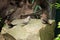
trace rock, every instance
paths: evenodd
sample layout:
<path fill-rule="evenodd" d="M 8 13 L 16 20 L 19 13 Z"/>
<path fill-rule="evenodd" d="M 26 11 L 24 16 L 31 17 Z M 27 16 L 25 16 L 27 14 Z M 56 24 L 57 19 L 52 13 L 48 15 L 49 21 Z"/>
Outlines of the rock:
<path fill-rule="evenodd" d="M 2 28 L 2 32 L 0 33 L 4 34 L 8 33 L 9 34 L 15 38 L 17 40 L 53 40 L 54 36 L 55 23 L 55 21 L 53 20 L 49 20 L 49 22 L 53 25 L 43 24 L 40 19 L 31 19 L 28 24 L 23 26 L 22 22 L 23 22 L 24 19 L 18 19 L 13 21 L 12 20 L 12 24 L 17 24 L 17 25 L 10 29 L 9 29 L 7 25 L 6 25 Z M 3 33 L 4 32 L 6 33 Z"/>
<path fill-rule="evenodd" d="M 3 36 L 3 34 L 2 36 L 0 32 L 0 40 L 5 40 L 5 38 Z"/>
<path fill-rule="evenodd" d="M 5 34 L 3 34 L 3 35 L 5 39 L 6 40 L 16 40 L 14 37 L 7 33 Z"/>

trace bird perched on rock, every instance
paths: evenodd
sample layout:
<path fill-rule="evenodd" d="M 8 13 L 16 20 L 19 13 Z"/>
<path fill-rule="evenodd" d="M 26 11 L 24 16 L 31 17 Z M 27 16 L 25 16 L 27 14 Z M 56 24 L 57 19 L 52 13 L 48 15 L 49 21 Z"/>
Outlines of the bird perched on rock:
<path fill-rule="evenodd" d="M 6 23 L 9 27 L 10 28 L 15 27 L 13 26 L 17 26 L 12 24 L 11 23 L 9 20 L 5 20 L 5 25 Z"/>
<path fill-rule="evenodd" d="M 41 20 L 43 24 L 47 24 L 51 25 L 48 20 L 49 20 L 48 15 L 46 11 L 43 11 L 41 15 Z"/>
<path fill-rule="evenodd" d="M 11 24 L 11 20 L 10 19 L 11 15 L 15 12 L 15 9 L 10 9 L 10 10 L 6 12 L 7 17 L 6 15 L 5 20 L 5 25 L 6 23 L 9 27 L 10 28 L 14 27 L 16 25 Z M 10 15 L 7 15 L 8 14 Z"/>
<path fill-rule="evenodd" d="M 29 23 L 30 19 L 30 16 L 29 16 L 23 20 L 23 24 L 25 24 L 25 25 Z"/>

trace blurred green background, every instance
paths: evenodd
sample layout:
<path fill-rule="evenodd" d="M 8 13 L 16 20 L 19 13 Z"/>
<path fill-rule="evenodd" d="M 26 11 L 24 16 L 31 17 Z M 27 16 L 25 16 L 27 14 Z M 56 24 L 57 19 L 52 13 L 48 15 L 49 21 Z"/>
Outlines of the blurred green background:
<path fill-rule="evenodd" d="M 57 37 L 53 40 L 60 40 L 60 24 L 59 26 L 60 18 L 60 0 L 56 0 L 56 5 L 55 3 L 56 11 L 56 18 L 55 16 L 56 20 L 56 24 L 55 33 L 55 37 Z"/>

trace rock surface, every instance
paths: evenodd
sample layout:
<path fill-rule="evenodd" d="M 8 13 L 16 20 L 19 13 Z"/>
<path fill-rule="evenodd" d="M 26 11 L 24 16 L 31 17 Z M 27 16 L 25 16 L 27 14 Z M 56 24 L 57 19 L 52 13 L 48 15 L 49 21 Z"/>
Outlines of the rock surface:
<path fill-rule="evenodd" d="M 12 36 L 17 40 L 53 40 L 54 36 L 55 21 L 53 20 L 49 20 L 49 22 L 53 25 L 43 24 L 40 19 L 31 19 L 27 25 L 23 24 L 22 24 L 24 19 L 17 19 L 19 20 L 15 20 L 11 23 L 14 24 L 15 24 L 17 25 L 12 28 L 8 28 L 8 26 L 6 25 L 2 28 L 2 32 L 0 33 L 5 34 L 7 33 Z"/>
<path fill-rule="evenodd" d="M 2 36 L 0 32 L 0 40 L 5 40 L 3 36 L 3 34 Z"/>

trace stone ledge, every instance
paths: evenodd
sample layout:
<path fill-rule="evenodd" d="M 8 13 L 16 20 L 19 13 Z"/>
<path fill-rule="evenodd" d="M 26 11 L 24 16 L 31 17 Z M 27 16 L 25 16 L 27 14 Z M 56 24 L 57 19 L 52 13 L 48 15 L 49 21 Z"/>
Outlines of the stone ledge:
<path fill-rule="evenodd" d="M 17 19 L 19 20 L 15 20 L 11 23 L 13 24 L 17 24 L 17 25 L 10 29 L 9 29 L 6 24 L 5 28 L 4 26 L 1 33 L 3 34 L 7 33 L 14 37 L 16 40 L 52 40 L 54 38 L 54 34 L 55 22 L 54 20 L 49 20 L 49 21 L 52 25 L 45 24 L 41 23 L 41 20 L 39 19 L 31 19 L 29 23 L 27 25 L 23 26 L 22 25 L 23 19 Z"/>

